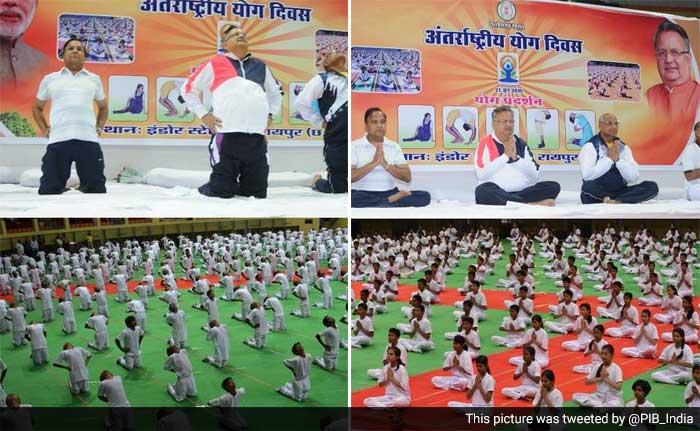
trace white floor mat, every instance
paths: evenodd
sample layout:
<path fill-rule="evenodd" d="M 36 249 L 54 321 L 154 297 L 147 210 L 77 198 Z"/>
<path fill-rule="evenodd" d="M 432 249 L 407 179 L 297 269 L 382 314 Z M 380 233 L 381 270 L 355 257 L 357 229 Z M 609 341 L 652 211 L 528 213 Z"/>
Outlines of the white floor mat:
<path fill-rule="evenodd" d="M 0 184 L 0 217 L 203 217 L 320 217 L 347 217 L 348 194 L 333 195 L 316 192 L 306 186 L 269 187 L 267 199 L 236 197 L 229 199 L 212 198 L 200 195 L 196 189 L 179 186 L 168 188 L 143 184 L 124 184 L 107 182 L 107 194 L 84 194 L 76 190 L 69 191 L 61 195 L 41 196 L 37 194 L 37 188 L 25 187 L 15 184 Z"/>

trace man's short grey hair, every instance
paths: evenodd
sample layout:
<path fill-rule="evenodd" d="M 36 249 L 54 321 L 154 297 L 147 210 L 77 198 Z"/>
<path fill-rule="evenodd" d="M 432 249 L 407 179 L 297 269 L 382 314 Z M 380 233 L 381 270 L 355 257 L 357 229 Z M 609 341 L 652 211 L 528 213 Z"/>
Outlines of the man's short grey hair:
<path fill-rule="evenodd" d="M 690 44 L 688 35 L 684 28 L 677 24 L 669 20 L 665 20 L 659 24 L 654 34 L 653 39 L 654 48 L 656 49 L 659 35 L 664 32 L 674 32 L 681 36 L 684 41 L 685 45 L 685 51 L 691 51 Z"/>
<path fill-rule="evenodd" d="M 514 113 L 512 109 L 508 106 L 503 105 L 496 108 L 492 111 L 492 121 L 495 121 L 496 117 L 499 113 L 506 112 L 508 112 L 514 115 Z"/>

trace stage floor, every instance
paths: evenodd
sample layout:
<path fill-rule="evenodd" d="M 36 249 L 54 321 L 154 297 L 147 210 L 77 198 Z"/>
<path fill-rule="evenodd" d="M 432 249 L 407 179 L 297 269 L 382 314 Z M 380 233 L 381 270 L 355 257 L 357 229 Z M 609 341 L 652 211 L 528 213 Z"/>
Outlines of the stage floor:
<path fill-rule="evenodd" d="M 386 209 L 372 208 L 352 208 L 352 218 L 420 218 L 424 219 L 435 218 L 505 218 L 509 219 L 528 218 L 633 218 L 639 219 L 652 218 L 680 218 L 697 217 L 700 212 L 700 202 L 693 202 L 678 198 L 684 194 L 682 190 L 664 190 L 663 196 L 641 204 L 600 204 L 584 205 L 580 203 L 579 192 L 563 190 L 557 199 L 556 207 L 550 207 L 512 203 L 508 203 L 505 207 L 477 205 L 473 202 L 442 200 L 432 202 L 429 206 L 420 208 L 390 208 Z"/>
<path fill-rule="evenodd" d="M 107 182 L 107 194 L 84 194 L 76 190 L 70 190 L 61 195 L 47 196 L 39 196 L 35 187 L 25 187 L 15 184 L 0 184 L 0 216 L 5 217 L 203 217 L 308 217 L 309 213 L 316 217 L 348 217 L 348 194 L 331 195 L 313 191 L 309 186 L 268 187 L 268 199 L 236 197 L 229 199 L 212 198 L 200 195 L 196 189 L 182 187 L 166 188 L 142 184 L 126 184 Z"/>

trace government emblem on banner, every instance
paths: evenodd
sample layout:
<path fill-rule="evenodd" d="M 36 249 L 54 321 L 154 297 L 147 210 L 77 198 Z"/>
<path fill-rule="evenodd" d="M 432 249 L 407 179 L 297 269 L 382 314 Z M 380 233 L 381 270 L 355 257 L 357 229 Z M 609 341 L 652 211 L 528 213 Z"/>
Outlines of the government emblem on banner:
<path fill-rule="evenodd" d="M 498 3 L 497 8 L 497 13 L 499 18 L 505 21 L 510 21 L 515 18 L 516 14 L 516 8 L 512 1 L 508 0 L 503 0 Z"/>
<path fill-rule="evenodd" d="M 512 53 L 498 53 L 497 58 L 497 80 L 500 85 L 508 85 L 513 86 L 519 84 L 519 58 L 518 54 Z"/>

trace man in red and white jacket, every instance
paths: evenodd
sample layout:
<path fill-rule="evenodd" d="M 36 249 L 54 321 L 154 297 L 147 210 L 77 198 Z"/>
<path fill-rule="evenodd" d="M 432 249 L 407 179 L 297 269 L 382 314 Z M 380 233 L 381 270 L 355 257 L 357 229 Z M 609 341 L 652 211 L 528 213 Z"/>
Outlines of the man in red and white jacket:
<path fill-rule="evenodd" d="M 221 44 L 226 51 L 226 55 L 218 55 L 196 68 L 182 88 L 181 93 L 190 111 L 194 112 L 211 131 L 218 134 L 213 150 L 219 154 L 214 157 L 213 169 L 208 183 L 198 188 L 203 195 L 229 198 L 238 195 L 265 198 L 267 191 L 267 181 L 269 170 L 265 133 L 271 118 L 281 111 L 282 92 L 278 83 L 264 62 L 252 56 L 248 49 L 248 43 L 245 32 L 236 24 L 226 24 L 220 31 Z M 211 93 L 212 110 L 208 110 L 202 103 L 204 91 Z"/>
<path fill-rule="evenodd" d="M 502 106 L 495 109 L 492 114 L 492 120 L 494 133 L 481 139 L 478 145 L 475 160 L 476 173 L 479 183 L 475 190 L 476 203 L 484 205 L 505 205 L 508 201 L 553 206 L 556 198 L 560 191 L 560 185 L 552 181 L 537 182 L 539 175 L 539 166 L 535 161 L 529 148 L 524 141 L 514 134 L 514 115 L 512 109 L 506 106 Z"/>

